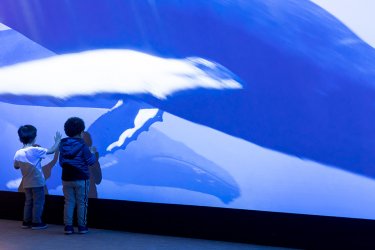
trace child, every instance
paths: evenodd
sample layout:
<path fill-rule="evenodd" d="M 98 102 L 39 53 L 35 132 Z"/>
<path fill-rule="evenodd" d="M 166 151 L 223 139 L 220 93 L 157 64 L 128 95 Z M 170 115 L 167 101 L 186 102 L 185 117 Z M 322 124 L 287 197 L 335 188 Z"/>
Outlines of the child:
<path fill-rule="evenodd" d="M 65 122 L 64 127 L 65 132 L 68 137 L 61 140 L 59 161 L 62 168 L 62 175 L 63 191 L 65 200 L 64 209 L 64 230 L 65 234 L 70 234 L 74 233 L 73 224 L 73 216 L 75 205 L 77 204 L 78 233 L 84 234 L 88 232 L 87 223 L 87 213 L 90 172 L 89 167 L 96 163 L 97 159 L 95 155 L 96 149 L 93 147 L 91 151 L 82 138 L 85 127 L 83 120 L 77 117 L 71 117 Z"/>
<path fill-rule="evenodd" d="M 42 170 L 45 180 L 49 179 L 49 178 L 51 175 L 52 168 L 54 167 L 58 160 L 58 151 L 57 149 L 52 160 L 47 164 L 42 166 Z M 18 192 L 23 192 L 25 191 L 23 186 L 23 182 L 21 179 L 21 182 L 18 188 Z M 48 189 L 46 184 L 44 187 L 45 194 L 48 194 Z M 36 144 L 33 146 L 40 147 L 40 145 L 36 145 Z"/>
<path fill-rule="evenodd" d="M 54 139 L 55 141 L 54 145 L 49 149 L 34 146 L 37 134 L 37 129 L 31 125 L 23 125 L 18 130 L 19 139 L 23 144 L 23 148 L 18 150 L 15 154 L 14 159 L 14 167 L 17 169 L 21 168 L 23 186 L 25 194 L 25 201 L 22 228 L 45 229 L 47 226 L 41 219 L 43 211 L 45 196 L 44 185 L 45 187 L 45 178 L 42 170 L 41 161 L 47 154 L 51 154 L 57 151 L 61 138 L 61 134 L 57 131 Z"/>

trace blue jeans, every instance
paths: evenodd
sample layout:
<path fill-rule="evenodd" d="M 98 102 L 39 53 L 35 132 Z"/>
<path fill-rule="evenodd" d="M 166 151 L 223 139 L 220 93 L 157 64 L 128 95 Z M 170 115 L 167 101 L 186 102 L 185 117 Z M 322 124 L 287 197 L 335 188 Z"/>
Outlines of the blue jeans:
<path fill-rule="evenodd" d="M 44 188 L 43 186 L 41 187 L 26 188 L 24 189 L 25 197 L 24 214 L 23 219 L 25 222 L 40 223 L 42 222 L 41 218 L 43 211 L 45 200 L 45 195 Z"/>
<path fill-rule="evenodd" d="M 77 217 L 79 226 L 86 226 L 87 222 L 87 214 L 88 200 L 89 184 L 89 180 L 79 180 L 75 181 L 63 181 L 63 191 L 65 200 L 64 209 L 64 225 L 73 225 L 73 219 L 74 209 L 77 204 Z"/>

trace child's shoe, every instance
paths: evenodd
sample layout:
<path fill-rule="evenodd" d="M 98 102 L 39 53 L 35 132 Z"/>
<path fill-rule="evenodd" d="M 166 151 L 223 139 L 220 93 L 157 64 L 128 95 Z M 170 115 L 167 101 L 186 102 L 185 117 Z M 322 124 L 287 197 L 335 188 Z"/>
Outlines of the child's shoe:
<path fill-rule="evenodd" d="M 78 226 L 78 231 L 80 234 L 84 234 L 88 233 L 88 229 L 87 226 Z"/>
<path fill-rule="evenodd" d="M 27 222 L 23 221 L 22 224 L 21 228 L 22 227 L 24 229 L 28 229 L 32 227 L 32 223 L 31 222 Z"/>
<path fill-rule="evenodd" d="M 34 230 L 46 229 L 47 227 L 48 226 L 44 223 L 42 222 L 40 223 L 32 223 L 32 227 L 30 227 Z"/>
<path fill-rule="evenodd" d="M 64 228 L 64 233 L 68 235 L 69 234 L 73 234 L 74 233 L 74 229 L 72 225 L 66 225 Z"/>

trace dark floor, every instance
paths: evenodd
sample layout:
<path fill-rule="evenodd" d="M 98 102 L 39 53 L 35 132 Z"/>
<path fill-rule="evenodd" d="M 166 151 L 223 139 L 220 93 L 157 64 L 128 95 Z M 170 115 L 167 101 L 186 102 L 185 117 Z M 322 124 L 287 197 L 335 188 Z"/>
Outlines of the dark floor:
<path fill-rule="evenodd" d="M 76 234 L 72 235 L 63 235 L 63 226 L 59 225 L 48 225 L 47 229 L 41 230 L 21 229 L 21 221 L 0 220 L 0 250 L 15 250 L 19 249 L 26 250 L 48 250 L 57 250 L 62 249 L 66 250 L 83 249 L 103 249 L 107 250 L 114 249 L 129 249 L 133 250 L 144 249 L 151 249 L 155 250 L 162 249 L 186 249 L 193 250 L 208 249 L 229 250 L 234 249 L 238 250 L 245 249 L 263 250 L 272 249 L 287 249 L 282 248 L 247 244 L 185 238 L 134 233 L 118 231 L 95 229 L 90 229 L 90 233 L 83 235 Z"/>

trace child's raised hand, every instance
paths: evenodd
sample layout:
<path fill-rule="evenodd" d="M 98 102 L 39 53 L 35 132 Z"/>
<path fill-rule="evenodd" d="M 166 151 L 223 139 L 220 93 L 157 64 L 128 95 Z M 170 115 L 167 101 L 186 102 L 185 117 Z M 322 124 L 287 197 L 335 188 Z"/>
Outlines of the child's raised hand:
<path fill-rule="evenodd" d="M 57 131 L 54 137 L 54 140 L 55 142 L 53 146 L 47 150 L 47 154 L 51 154 L 56 152 L 57 151 L 60 144 L 61 139 L 62 137 L 61 133 Z"/>
<path fill-rule="evenodd" d="M 58 131 L 57 131 L 54 137 L 55 143 L 59 143 L 61 140 L 62 136 L 60 132 Z"/>
<path fill-rule="evenodd" d="M 95 146 L 91 146 L 90 149 L 91 153 L 95 154 L 97 151 L 96 147 Z"/>

